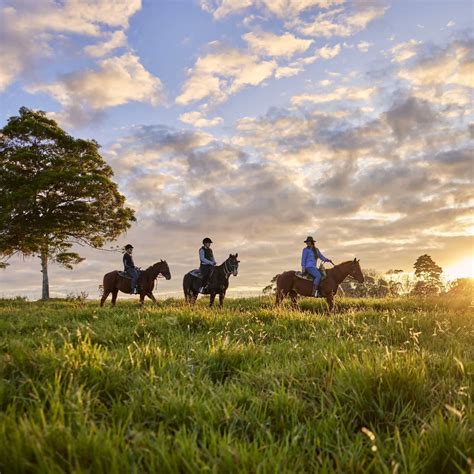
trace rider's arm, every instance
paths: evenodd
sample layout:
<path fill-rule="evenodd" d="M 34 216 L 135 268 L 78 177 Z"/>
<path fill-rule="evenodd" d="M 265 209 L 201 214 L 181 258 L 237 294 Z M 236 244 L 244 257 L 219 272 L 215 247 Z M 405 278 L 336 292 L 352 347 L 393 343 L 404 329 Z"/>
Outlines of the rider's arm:
<path fill-rule="evenodd" d="M 200 263 L 207 265 L 214 265 L 215 262 L 212 261 L 205 258 L 204 248 L 203 250 L 202 247 L 199 251 Z"/>
<path fill-rule="evenodd" d="M 329 259 L 324 256 L 319 250 L 318 248 L 318 257 L 324 262 L 328 262 L 332 263 L 332 260 Z"/>

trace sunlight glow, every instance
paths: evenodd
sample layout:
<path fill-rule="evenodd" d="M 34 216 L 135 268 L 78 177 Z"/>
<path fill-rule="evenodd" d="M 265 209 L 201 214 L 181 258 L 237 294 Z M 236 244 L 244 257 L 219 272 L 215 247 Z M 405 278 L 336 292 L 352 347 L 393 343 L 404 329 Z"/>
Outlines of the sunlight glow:
<path fill-rule="evenodd" d="M 444 273 L 449 279 L 464 278 L 469 277 L 474 278 L 474 257 L 467 257 L 446 268 Z"/>

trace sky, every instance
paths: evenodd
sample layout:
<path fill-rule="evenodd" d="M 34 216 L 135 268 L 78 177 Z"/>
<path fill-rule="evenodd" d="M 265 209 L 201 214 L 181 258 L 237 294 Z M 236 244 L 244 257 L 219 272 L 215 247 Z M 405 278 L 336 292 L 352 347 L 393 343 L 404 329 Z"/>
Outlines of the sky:
<path fill-rule="evenodd" d="M 114 245 L 133 244 L 135 263 L 144 268 L 163 258 L 169 262 L 173 280 L 159 281 L 157 295 L 179 294 L 184 273 L 198 266 L 198 250 L 205 235 L 211 237 L 218 264 L 237 251 L 241 262 L 238 277 L 231 277 L 230 295 L 258 293 L 276 273 L 299 268 L 304 239 L 311 234 L 323 254 L 337 263 L 357 257 L 363 267 L 384 273 L 392 268 L 410 272 L 417 257 L 427 253 L 445 270 L 447 278 L 473 276 L 472 163 L 474 62 L 473 3 L 465 0 L 373 0 L 367 1 L 307 0 L 0 0 L 0 127 L 23 106 L 45 111 L 73 136 L 97 140 L 128 205 L 136 210 L 137 222 Z M 78 251 L 87 259 L 72 271 L 51 265 L 50 286 L 52 297 L 84 291 L 95 298 L 104 273 L 121 267 L 121 253 L 82 248 Z M 0 272 L 0 296 L 41 296 L 41 276 L 38 258 L 13 258 L 7 270 Z"/>

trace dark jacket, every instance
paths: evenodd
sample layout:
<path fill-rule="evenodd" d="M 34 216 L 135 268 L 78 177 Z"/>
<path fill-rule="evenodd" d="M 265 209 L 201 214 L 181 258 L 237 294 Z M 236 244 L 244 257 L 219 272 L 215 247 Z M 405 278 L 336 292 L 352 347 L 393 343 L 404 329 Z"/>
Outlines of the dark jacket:
<path fill-rule="evenodd" d="M 133 259 L 131 255 L 127 253 L 126 252 L 123 256 L 124 270 L 126 271 L 130 268 L 135 269 L 135 265 Z"/>

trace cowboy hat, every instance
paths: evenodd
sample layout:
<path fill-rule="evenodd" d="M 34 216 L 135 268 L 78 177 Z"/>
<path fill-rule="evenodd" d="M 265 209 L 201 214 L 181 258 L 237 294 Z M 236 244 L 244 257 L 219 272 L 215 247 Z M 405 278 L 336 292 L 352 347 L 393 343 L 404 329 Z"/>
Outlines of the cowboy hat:
<path fill-rule="evenodd" d="M 314 243 L 315 241 L 312 236 L 308 236 L 304 242 L 304 243 L 308 243 L 309 242 Z"/>

